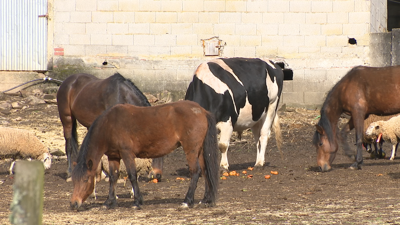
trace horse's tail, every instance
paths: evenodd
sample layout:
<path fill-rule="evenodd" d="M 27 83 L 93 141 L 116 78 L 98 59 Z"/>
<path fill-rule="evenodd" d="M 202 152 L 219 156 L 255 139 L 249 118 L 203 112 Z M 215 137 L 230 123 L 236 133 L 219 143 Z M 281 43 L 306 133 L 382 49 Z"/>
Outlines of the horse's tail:
<path fill-rule="evenodd" d="M 209 204 L 214 205 L 216 201 L 217 196 L 219 168 L 218 159 L 218 148 L 217 135 L 216 122 L 213 115 L 207 112 L 208 129 L 203 144 L 203 154 L 205 167 L 206 189 L 207 194 L 207 184 L 208 186 L 209 194 L 208 199 L 212 202 L 208 202 Z"/>
<path fill-rule="evenodd" d="M 75 119 L 72 124 L 72 131 L 71 150 L 71 162 L 76 162 L 78 155 L 78 143 L 77 126 L 77 122 Z"/>
<path fill-rule="evenodd" d="M 283 140 L 281 130 L 279 117 L 277 112 L 276 114 L 273 123 L 273 128 L 275 133 L 275 137 L 276 143 L 281 155 L 282 160 L 283 158 L 282 146 Z"/>

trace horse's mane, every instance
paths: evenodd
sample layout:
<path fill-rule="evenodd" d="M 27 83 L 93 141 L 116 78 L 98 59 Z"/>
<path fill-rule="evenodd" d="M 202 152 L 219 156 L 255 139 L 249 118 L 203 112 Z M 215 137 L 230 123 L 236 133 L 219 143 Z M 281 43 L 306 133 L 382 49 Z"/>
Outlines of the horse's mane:
<path fill-rule="evenodd" d="M 328 139 L 329 143 L 333 143 L 335 137 L 334 136 L 331 122 L 328 117 L 327 112 L 328 109 L 332 110 L 336 109 L 341 111 L 341 109 L 337 103 L 338 99 L 335 95 L 336 94 L 339 87 L 344 82 L 345 78 L 354 73 L 359 68 L 357 67 L 356 67 L 351 70 L 339 81 L 334 85 L 328 93 L 326 98 L 320 111 L 320 119 L 317 125 L 323 128 Z M 313 143 L 316 147 L 320 139 L 320 134 L 316 131 L 313 137 Z M 340 116 L 342 112 L 338 112 L 338 116 Z M 337 105 L 333 105 L 336 103 Z"/>
<path fill-rule="evenodd" d="M 110 109 L 108 109 L 104 112 L 97 118 L 95 120 L 90 127 L 83 141 L 79 151 L 77 159 L 77 163 L 73 171 L 74 180 L 75 179 L 79 180 L 81 179 L 83 175 L 85 175 L 88 168 L 86 163 L 87 159 L 87 157 L 86 157 L 88 153 L 90 140 L 91 138 L 91 134 L 93 133 L 93 129 L 97 126 L 99 119 Z"/>
<path fill-rule="evenodd" d="M 150 104 L 145 96 L 130 79 L 128 79 L 122 76 L 120 73 L 116 72 L 113 76 L 116 81 L 119 82 L 125 83 L 127 86 L 131 88 L 131 89 L 140 100 L 142 104 L 146 106 L 150 106 Z"/>

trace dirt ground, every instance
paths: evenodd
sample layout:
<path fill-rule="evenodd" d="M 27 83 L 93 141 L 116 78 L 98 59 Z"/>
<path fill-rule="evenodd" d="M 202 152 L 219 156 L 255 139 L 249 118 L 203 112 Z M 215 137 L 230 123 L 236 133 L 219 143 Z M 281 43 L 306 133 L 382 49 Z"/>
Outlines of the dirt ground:
<path fill-rule="evenodd" d="M 45 172 L 43 224 L 400 224 L 400 197 L 399 184 L 400 172 L 399 168 L 400 158 L 393 161 L 386 159 L 370 159 L 369 154 L 364 151 L 364 165 L 362 170 L 354 171 L 346 168 L 352 163 L 340 150 L 334 162 L 332 171 L 325 173 L 316 172 L 316 152 L 311 142 L 319 111 L 296 108 L 288 108 L 280 113 L 284 141 L 282 159 L 276 146 L 273 132 L 267 150 L 265 167 L 249 171 L 248 167 L 253 166 L 256 158 L 255 144 L 250 131 L 244 133 L 243 140 L 239 141 L 234 137 L 228 153 L 230 169 L 239 172 L 240 176 L 229 177 L 225 180 L 220 179 L 218 205 L 212 208 L 195 208 L 184 211 L 177 211 L 178 206 L 183 200 L 189 184 L 188 172 L 183 151 L 179 149 L 165 157 L 163 182 L 155 183 L 148 182 L 143 176 L 139 183 L 144 199 L 142 210 L 137 211 L 130 208 L 132 201 L 129 194 L 130 184 L 119 183 L 117 187 L 118 205 L 117 209 L 107 210 L 100 208 L 108 195 L 108 182 L 102 181 L 97 185 L 98 200 L 88 199 L 85 203 L 86 210 L 77 212 L 70 209 L 69 202 L 72 191 L 72 182 L 65 182 L 66 161 L 65 156 L 53 157 L 52 167 Z M 26 98 L 15 96 L 7 96 L 1 101 L 18 102 L 26 107 L 22 109 L 12 109 L 7 112 L 0 111 L 0 123 L 5 126 L 31 130 L 53 151 L 58 149 L 64 152 L 64 142 L 56 104 L 50 103 L 30 105 L 25 102 Z M 8 175 L 9 160 L 2 160 L 0 164 L 0 224 L 9 224 L 10 205 L 13 192 L 12 188 L 14 175 Z M 195 196 L 196 202 L 200 200 L 204 192 L 204 181 L 201 177 Z M 271 171 L 278 171 L 279 175 L 271 175 L 270 179 L 263 178 Z M 80 126 L 79 131 L 81 141 L 86 129 Z M 390 146 L 384 145 L 385 152 L 390 155 Z M 247 171 L 247 175 L 251 174 L 254 178 L 248 178 L 241 171 Z M 354 143 L 353 135 L 348 139 Z M 186 180 L 176 180 L 180 177 Z"/>

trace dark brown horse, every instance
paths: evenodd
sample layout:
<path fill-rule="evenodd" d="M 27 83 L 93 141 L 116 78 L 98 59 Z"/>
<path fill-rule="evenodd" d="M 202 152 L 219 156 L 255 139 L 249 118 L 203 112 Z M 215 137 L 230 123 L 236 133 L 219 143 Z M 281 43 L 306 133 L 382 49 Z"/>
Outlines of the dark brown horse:
<path fill-rule="evenodd" d="M 336 84 L 328 94 L 324 103 L 321 109 L 321 117 L 316 127 L 316 131 L 314 135 L 313 142 L 317 151 L 317 162 L 321 171 L 327 171 L 331 169 L 331 166 L 338 150 L 338 120 L 342 112 L 351 116 L 350 120 L 341 130 L 341 143 L 346 154 L 350 157 L 354 157 L 354 151 L 351 151 L 346 139 L 349 132 L 354 128 L 356 132 L 356 139 L 357 151 L 355 157 L 355 162 L 349 167 L 352 169 L 360 169 L 363 161 L 362 154 L 362 145 L 364 120 L 369 114 L 384 115 L 399 113 L 400 109 L 399 93 L 400 89 L 400 66 L 379 68 L 359 66 L 352 69 Z"/>
<path fill-rule="evenodd" d="M 150 106 L 148 100 L 138 88 L 128 79 L 117 73 L 105 79 L 101 79 L 89 74 L 80 73 L 69 76 L 61 85 L 57 93 L 57 97 L 58 109 L 64 132 L 64 137 L 66 142 L 65 146 L 68 162 L 68 167 L 67 174 L 69 178 L 72 171 L 72 162 L 76 161 L 78 148 L 77 135 L 77 121 L 88 128 L 98 116 L 108 108 L 120 103 L 127 103 L 139 106 Z"/>
<path fill-rule="evenodd" d="M 205 206 L 214 206 L 216 200 L 219 170 L 218 159 L 217 134 L 215 120 L 213 116 L 195 102 L 187 101 L 178 102 L 150 107 L 139 107 L 127 104 L 119 104 L 104 112 L 91 126 L 81 146 L 78 158 L 78 162 L 73 171 L 72 178 L 74 189 L 70 204 L 72 209 L 78 209 L 81 205 L 93 191 L 96 169 L 103 154 L 108 155 L 110 176 L 110 187 L 108 199 L 103 204 L 108 208 L 114 208 L 116 204 L 116 197 L 115 188 L 119 173 L 120 160 L 123 160 L 134 191 L 134 199 L 133 206 L 138 210 L 143 201 L 137 181 L 135 158 L 155 158 L 163 156 L 182 146 L 186 156 L 191 176 L 191 180 L 187 194 L 181 207 L 183 208 L 192 207 L 194 203 L 194 195 L 198 180 L 202 172 L 205 179 L 205 190 L 204 197 L 201 203 Z"/>

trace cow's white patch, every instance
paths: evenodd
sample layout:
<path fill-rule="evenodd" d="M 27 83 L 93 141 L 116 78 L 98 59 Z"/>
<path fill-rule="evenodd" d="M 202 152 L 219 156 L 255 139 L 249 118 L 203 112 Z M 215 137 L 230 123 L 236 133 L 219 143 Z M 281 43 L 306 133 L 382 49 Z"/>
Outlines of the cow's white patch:
<path fill-rule="evenodd" d="M 252 106 L 249 102 L 247 96 L 246 99 L 246 103 L 244 107 L 240 109 L 239 115 L 236 123 L 234 129 L 236 131 L 243 131 L 248 128 L 250 128 L 258 121 L 253 121 L 252 118 Z M 262 117 L 266 116 L 264 114 L 266 113 L 263 113 Z"/>
<path fill-rule="evenodd" d="M 272 81 L 269 75 L 266 76 L 266 81 L 268 92 L 268 96 L 270 100 L 270 104 L 276 101 L 278 97 L 278 89 L 279 91 L 278 85 L 275 78 L 275 82 Z"/>
<path fill-rule="evenodd" d="M 216 93 L 220 94 L 224 94 L 226 92 L 225 91 L 229 90 L 228 86 L 216 77 L 210 70 L 207 63 L 203 63 L 197 68 L 196 73 L 196 75 L 198 79 L 212 88 Z"/>
<path fill-rule="evenodd" d="M 228 88 L 228 86 L 219 79 L 211 72 L 207 63 L 203 63 L 197 68 L 196 73 L 196 75 L 198 79 L 212 88 L 215 92 L 219 94 L 223 94 L 227 91 L 230 93 L 236 114 L 237 114 L 235 100 L 234 100 L 232 91 Z"/>

